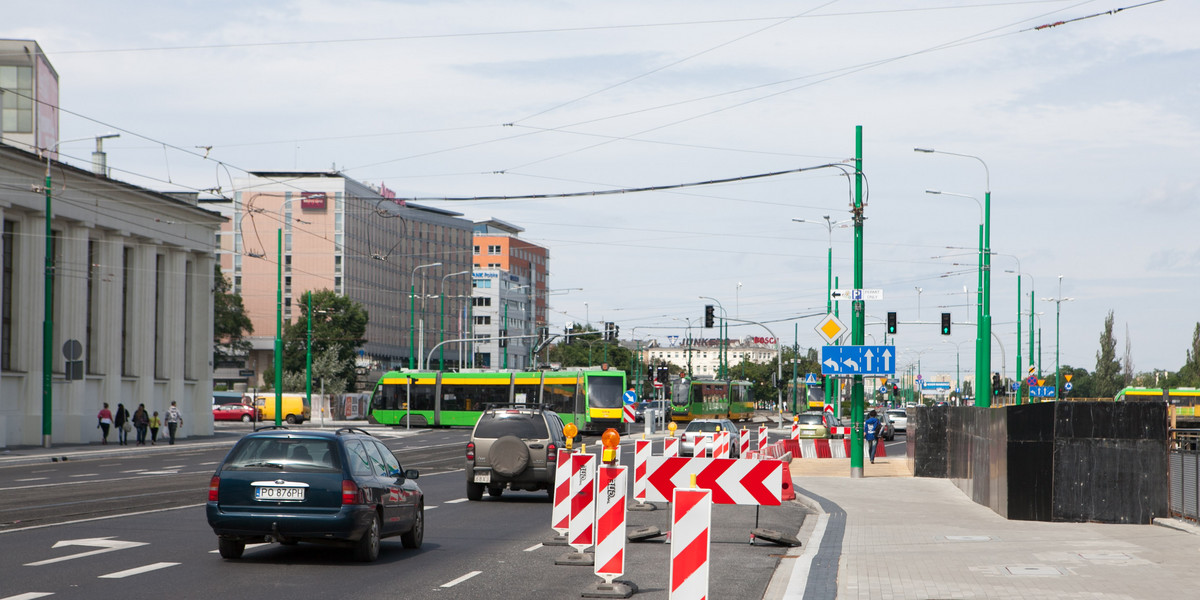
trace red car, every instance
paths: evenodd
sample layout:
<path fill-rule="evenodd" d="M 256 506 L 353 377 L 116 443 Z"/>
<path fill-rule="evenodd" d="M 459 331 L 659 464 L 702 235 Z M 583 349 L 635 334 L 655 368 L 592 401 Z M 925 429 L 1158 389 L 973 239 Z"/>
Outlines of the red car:
<path fill-rule="evenodd" d="M 257 420 L 261 420 L 261 414 L 258 409 L 249 405 L 241 403 L 232 403 L 214 406 L 212 410 L 214 421 L 238 421 L 249 422 Z"/>

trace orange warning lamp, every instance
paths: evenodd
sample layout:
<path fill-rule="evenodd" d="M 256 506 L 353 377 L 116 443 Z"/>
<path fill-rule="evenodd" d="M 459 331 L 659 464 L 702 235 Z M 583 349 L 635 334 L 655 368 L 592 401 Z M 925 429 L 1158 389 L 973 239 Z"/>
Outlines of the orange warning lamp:
<path fill-rule="evenodd" d="M 601 461 L 605 463 L 612 464 L 616 462 L 616 454 L 620 439 L 619 433 L 614 428 L 609 428 L 601 435 L 601 440 L 603 448 Z"/>
<path fill-rule="evenodd" d="M 568 450 L 572 449 L 573 438 L 578 434 L 578 427 L 573 423 L 568 423 L 563 427 L 563 431 L 565 438 L 565 445 Z"/>
<path fill-rule="evenodd" d="M 794 415 L 793 419 L 793 423 L 798 424 L 798 415 Z"/>
<path fill-rule="evenodd" d="M 670 422 L 667 426 L 668 431 L 670 436 L 674 438 L 677 427 L 676 422 Z"/>

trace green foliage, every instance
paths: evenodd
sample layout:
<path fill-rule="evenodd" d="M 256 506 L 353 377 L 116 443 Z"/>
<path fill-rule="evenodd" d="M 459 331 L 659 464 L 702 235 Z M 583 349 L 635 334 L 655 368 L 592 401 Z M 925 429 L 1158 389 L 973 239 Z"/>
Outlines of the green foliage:
<path fill-rule="evenodd" d="M 570 344 L 561 339 L 546 351 L 546 361 L 553 363 L 558 363 L 565 367 L 581 367 L 598 366 L 606 362 L 613 368 L 625 371 L 628 375 L 632 373 L 633 359 L 634 353 L 628 349 L 619 345 L 617 341 L 607 341 L 602 339 L 602 334 L 589 326 L 577 325 L 571 331 Z"/>
<path fill-rule="evenodd" d="M 1113 327 L 1114 315 L 1111 309 L 1104 321 L 1104 328 L 1099 341 L 1100 347 L 1096 355 L 1096 368 L 1093 374 L 1094 382 L 1091 391 L 1096 395 L 1091 397 L 1114 397 L 1124 386 L 1124 379 L 1121 372 L 1121 364 L 1116 355 L 1116 341 L 1113 335 Z"/>
<path fill-rule="evenodd" d="M 232 286 L 230 280 L 222 273 L 219 263 L 214 266 L 214 327 L 213 340 L 214 360 L 219 362 L 223 358 L 247 355 L 251 346 L 249 342 L 243 339 L 245 335 L 253 333 L 253 324 L 245 311 L 241 295 L 231 293 Z"/>
<path fill-rule="evenodd" d="M 303 375 L 306 369 L 306 355 L 309 295 L 312 295 L 312 346 L 315 380 L 315 358 L 332 349 L 336 356 L 336 372 L 326 380 L 327 392 L 336 379 L 345 382 L 346 389 L 353 390 L 356 379 L 355 364 L 356 350 L 366 342 L 364 336 L 369 313 L 358 303 L 329 289 L 315 292 L 305 292 L 294 305 L 300 308 L 300 316 L 295 322 L 286 324 L 283 336 L 283 369 L 287 372 L 299 372 Z"/>
<path fill-rule="evenodd" d="M 1172 387 L 1200 387 L 1200 323 L 1197 323 L 1194 329 L 1191 348 L 1187 350 L 1185 363 L 1173 378 Z"/>

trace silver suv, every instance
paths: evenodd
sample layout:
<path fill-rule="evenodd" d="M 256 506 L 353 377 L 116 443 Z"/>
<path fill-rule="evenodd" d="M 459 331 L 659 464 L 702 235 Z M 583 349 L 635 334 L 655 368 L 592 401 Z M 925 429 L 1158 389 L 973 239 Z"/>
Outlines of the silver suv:
<path fill-rule="evenodd" d="M 467 498 L 472 501 L 481 500 L 485 487 L 491 497 L 500 497 L 505 489 L 533 491 L 543 489 L 553 498 L 557 450 L 565 447 L 562 421 L 555 412 L 544 408 L 516 405 L 508 407 L 499 407 L 486 409 L 476 424 L 466 448 Z"/>

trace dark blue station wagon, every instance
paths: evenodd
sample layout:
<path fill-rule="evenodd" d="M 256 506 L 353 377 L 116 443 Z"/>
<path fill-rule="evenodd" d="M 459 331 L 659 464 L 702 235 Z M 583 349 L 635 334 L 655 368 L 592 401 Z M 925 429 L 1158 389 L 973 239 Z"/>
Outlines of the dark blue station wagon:
<path fill-rule="evenodd" d="M 405 548 L 419 548 L 424 538 L 423 494 L 416 482 L 418 470 L 404 471 L 389 448 L 362 429 L 346 427 L 332 432 L 267 428 L 244 436 L 224 459 L 211 479 L 206 510 L 208 522 L 218 537 L 220 555 L 227 559 L 240 559 L 248 543 L 277 542 L 286 545 L 308 542 L 352 547 L 355 560 L 369 562 L 378 559 L 381 538 L 399 535 Z"/>

